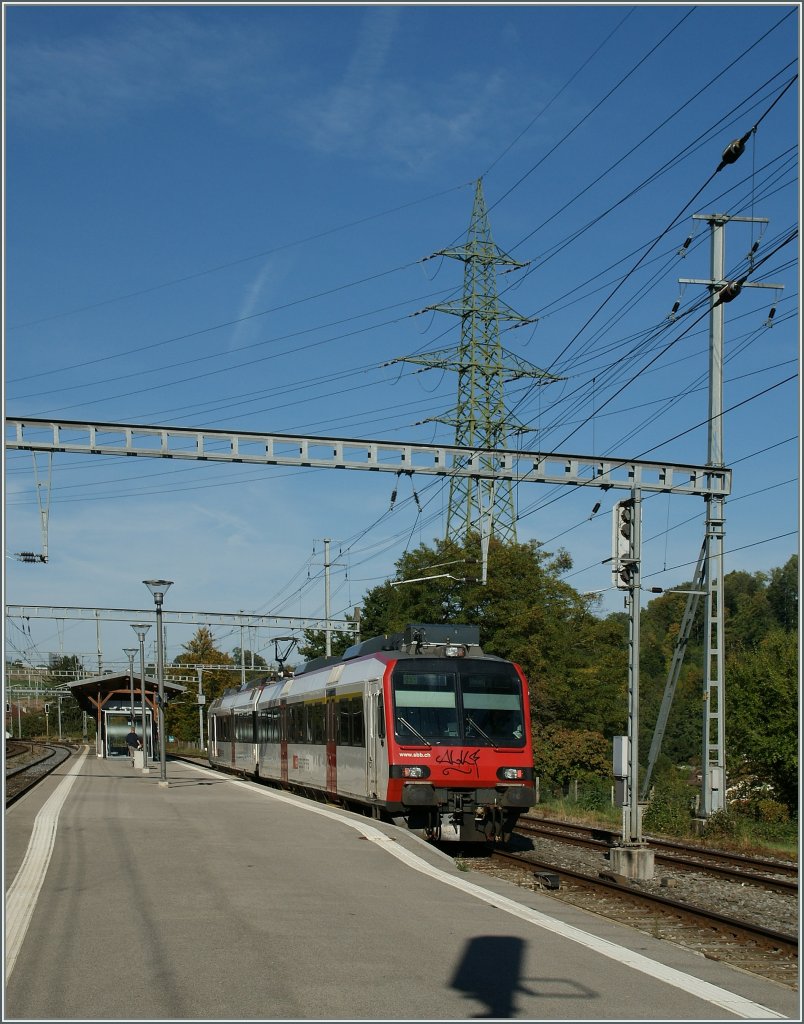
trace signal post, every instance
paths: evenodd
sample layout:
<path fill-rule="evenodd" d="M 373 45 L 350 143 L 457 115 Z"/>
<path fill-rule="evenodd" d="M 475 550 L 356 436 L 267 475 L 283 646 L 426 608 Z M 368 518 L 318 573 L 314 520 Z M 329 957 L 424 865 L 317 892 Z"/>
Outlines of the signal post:
<path fill-rule="evenodd" d="M 613 870 L 627 877 L 640 880 L 652 879 L 654 872 L 654 852 L 646 846 L 642 836 L 642 817 L 643 807 L 639 799 L 639 684 L 641 590 L 640 573 L 641 551 L 641 491 L 635 487 L 630 498 L 617 502 L 612 511 L 612 574 L 614 587 L 627 592 L 629 619 L 628 644 L 629 659 L 628 670 L 628 733 L 621 750 L 625 784 L 622 788 L 623 812 L 622 843 L 610 849 L 609 858 Z M 615 776 L 622 778 L 617 766 L 615 762 Z"/>

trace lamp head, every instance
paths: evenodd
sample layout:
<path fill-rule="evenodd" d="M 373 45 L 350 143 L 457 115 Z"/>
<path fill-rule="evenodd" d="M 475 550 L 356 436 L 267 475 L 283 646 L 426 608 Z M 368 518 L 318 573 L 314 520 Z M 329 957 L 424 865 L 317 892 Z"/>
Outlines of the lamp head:
<path fill-rule="evenodd" d="M 132 657 L 137 653 L 138 648 L 124 648 L 124 652 L 127 656 Z"/>
<path fill-rule="evenodd" d="M 162 604 L 164 595 L 172 584 L 173 581 L 163 580 L 146 580 L 142 582 L 148 587 L 155 601 L 158 606 Z"/>
<path fill-rule="evenodd" d="M 140 639 L 144 640 L 145 635 L 150 628 L 150 624 L 132 624 L 131 627 L 137 634 Z"/>

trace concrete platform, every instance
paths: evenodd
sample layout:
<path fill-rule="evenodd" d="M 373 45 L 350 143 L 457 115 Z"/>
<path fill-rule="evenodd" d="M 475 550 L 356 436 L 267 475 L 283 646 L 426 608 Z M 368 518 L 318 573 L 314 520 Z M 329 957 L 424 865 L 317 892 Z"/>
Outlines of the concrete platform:
<path fill-rule="evenodd" d="M 459 1020 L 477 1018 L 540 1020 L 719 1020 L 799 1018 L 799 996 L 795 992 L 508 883 L 463 870 L 411 834 L 336 809 L 179 763 L 168 763 L 169 786 L 158 786 L 158 771 L 145 775 L 127 760 L 105 761 L 91 756 L 73 758 L 38 789 L 8 809 L 5 825 L 6 977 L 3 1020 Z"/>

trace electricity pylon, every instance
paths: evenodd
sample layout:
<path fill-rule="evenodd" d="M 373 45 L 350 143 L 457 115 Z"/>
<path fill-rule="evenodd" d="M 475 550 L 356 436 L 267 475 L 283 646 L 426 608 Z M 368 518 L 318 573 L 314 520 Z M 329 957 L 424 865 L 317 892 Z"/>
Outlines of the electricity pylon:
<path fill-rule="evenodd" d="M 458 349 L 450 348 L 395 360 L 458 373 L 458 394 L 455 409 L 435 420 L 455 426 L 455 445 L 478 450 L 493 451 L 507 448 L 509 428 L 525 429 L 507 413 L 504 400 L 504 383 L 527 377 L 535 378 L 541 384 L 558 379 L 503 348 L 500 341 L 500 323 L 505 320 L 517 326 L 537 322 L 517 313 L 498 297 L 497 268 L 503 266 L 513 270 L 526 266 L 506 254 L 493 242 L 482 189 L 482 179 L 477 179 L 473 209 L 465 245 L 432 254 L 461 260 L 464 264 L 463 294 L 461 299 L 425 308 L 461 317 L 461 337 Z M 516 518 L 511 481 L 453 476 L 451 483 L 445 538 L 462 544 L 472 532 L 487 540 L 491 535 L 503 541 L 516 541 Z M 485 454 L 480 462 L 483 470 L 497 468 L 500 460 Z M 464 465 L 469 460 L 464 456 L 456 465 Z"/>

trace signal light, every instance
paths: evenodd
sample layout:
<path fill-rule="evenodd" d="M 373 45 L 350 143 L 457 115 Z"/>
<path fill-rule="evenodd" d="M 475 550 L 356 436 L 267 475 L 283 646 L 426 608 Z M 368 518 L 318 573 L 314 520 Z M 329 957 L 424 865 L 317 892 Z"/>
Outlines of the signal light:
<path fill-rule="evenodd" d="M 634 549 L 634 531 L 636 510 L 634 499 L 626 499 L 616 503 L 612 511 L 612 582 L 617 589 L 629 589 L 633 586 L 634 572 L 638 554 Z"/>

